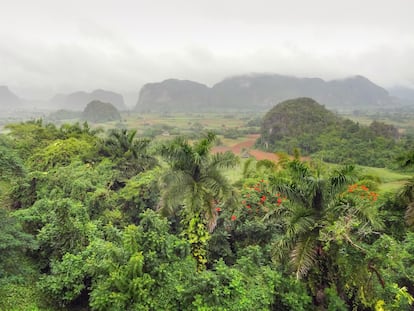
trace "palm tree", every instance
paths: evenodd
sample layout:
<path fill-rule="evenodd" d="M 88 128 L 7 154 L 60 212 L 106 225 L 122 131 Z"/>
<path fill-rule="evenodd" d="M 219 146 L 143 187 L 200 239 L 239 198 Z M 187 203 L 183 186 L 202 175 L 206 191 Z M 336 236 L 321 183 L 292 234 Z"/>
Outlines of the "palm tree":
<path fill-rule="evenodd" d="M 242 174 L 243 178 L 248 178 L 263 177 L 269 174 L 273 174 L 277 171 L 279 167 L 278 163 L 276 163 L 273 161 L 266 159 L 256 161 L 254 158 L 250 157 L 245 162 L 244 161 Z"/>
<path fill-rule="evenodd" d="M 353 166 L 346 166 L 335 170 L 326 176 L 318 170 L 314 171 L 304 163 L 296 159 L 290 162 L 287 166 L 289 174 L 281 177 L 273 177 L 270 181 L 275 192 L 278 192 L 288 200 L 271 213 L 277 216 L 278 225 L 282 228 L 280 237 L 275 245 L 275 255 L 281 261 L 288 256 L 298 279 L 305 277 L 312 268 L 319 269 L 323 265 L 325 270 L 330 257 L 324 250 L 329 239 L 330 227 L 340 226 L 340 228 L 335 227 L 337 236 L 333 237 L 330 242 L 335 242 L 340 239 L 355 249 L 365 253 L 363 248 L 353 241 L 352 235 L 355 231 L 353 225 L 362 223 L 367 226 L 360 230 L 361 235 L 370 226 L 377 228 L 381 227 L 381 222 L 377 220 L 375 207 L 363 206 L 344 200 L 340 197 L 356 179 L 355 171 Z M 319 285 L 324 289 L 324 284 Z"/>
<path fill-rule="evenodd" d="M 160 153 L 169 166 L 160 179 L 160 188 L 162 189 L 161 210 L 164 214 L 176 214 L 177 208 L 181 209 L 179 213 L 186 228 L 188 236 L 193 247 L 193 252 L 201 267 L 205 262 L 203 246 L 208 238 L 207 230 L 212 233 L 216 225 L 217 215 L 216 204 L 231 197 L 232 193 L 232 188 L 229 182 L 222 172 L 223 168 L 233 167 L 237 162 L 237 157 L 231 152 L 212 154 L 211 149 L 216 138 L 216 134 L 208 133 L 204 138 L 192 144 L 181 137 L 175 139 L 162 146 Z"/>
<path fill-rule="evenodd" d="M 148 148 L 151 141 L 148 139 L 136 139 L 136 130 L 118 129 L 114 129 L 109 132 L 108 137 L 103 140 L 101 145 L 100 152 L 103 156 L 111 157 L 115 163 L 117 168 L 125 178 L 129 178 L 139 173 L 152 168 L 157 164 L 156 158 L 148 154 Z"/>

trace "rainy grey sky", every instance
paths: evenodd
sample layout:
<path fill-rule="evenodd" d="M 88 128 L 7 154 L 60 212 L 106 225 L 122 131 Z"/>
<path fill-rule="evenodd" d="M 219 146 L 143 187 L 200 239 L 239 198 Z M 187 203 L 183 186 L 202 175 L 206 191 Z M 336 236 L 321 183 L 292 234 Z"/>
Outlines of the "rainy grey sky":
<path fill-rule="evenodd" d="M 67 93 L 79 90 L 90 91 L 98 87 L 123 93 L 137 93 L 144 83 L 164 80 L 170 78 L 190 79 L 211 85 L 228 76 L 252 72 L 265 72 L 331 79 L 360 74 L 383 86 L 388 87 L 399 84 L 414 87 L 414 0 L 301 0 L 257 0 L 253 1 L 235 0 L 70 0 L 0 0 L 0 85 L 6 85 L 19 96 L 27 98 L 48 98 L 59 92 Z"/>

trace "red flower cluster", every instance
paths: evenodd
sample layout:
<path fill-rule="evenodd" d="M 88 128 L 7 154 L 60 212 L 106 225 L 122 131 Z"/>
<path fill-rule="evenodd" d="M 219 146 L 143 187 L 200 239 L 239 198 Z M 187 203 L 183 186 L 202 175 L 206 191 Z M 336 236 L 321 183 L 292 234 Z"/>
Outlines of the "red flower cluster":
<path fill-rule="evenodd" d="M 274 194 L 270 188 L 266 180 L 262 179 L 252 186 L 248 187 L 245 186 L 242 194 L 242 198 L 241 202 L 245 211 L 241 210 L 241 215 L 248 214 L 253 214 L 261 216 L 273 209 L 281 205 L 286 199 L 279 193 Z"/>
<path fill-rule="evenodd" d="M 368 187 L 364 185 L 363 185 L 354 184 L 349 186 L 347 192 L 351 194 L 355 194 L 360 196 L 360 198 L 365 199 L 365 198 L 371 201 L 377 201 L 378 197 L 378 195 L 376 192 L 370 191 Z"/>

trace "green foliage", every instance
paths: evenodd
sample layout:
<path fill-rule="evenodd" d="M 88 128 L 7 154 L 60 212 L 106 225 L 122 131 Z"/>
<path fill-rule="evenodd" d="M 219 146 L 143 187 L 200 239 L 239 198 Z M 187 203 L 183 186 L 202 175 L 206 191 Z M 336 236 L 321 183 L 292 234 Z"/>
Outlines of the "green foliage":
<path fill-rule="evenodd" d="M 210 154 L 215 142 L 215 135 L 209 134 L 194 142 L 179 138 L 158 143 L 159 149 L 150 141 L 137 139 L 135 131 L 114 130 L 101 137 L 86 124 L 63 125 L 59 128 L 39 120 L 10 126 L 10 137 L 0 136 L 0 165 L 2 175 L 0 200 L 4 208 L 0 208 L 0 310 L 274 310 L 410 310 L 413 304 L 414 272 L 414 236 L 404 221 L 404 215 L 413 200 L 412 182 L 408 181 L 399 196 L 382 195 L 379 183 L 391 179 L 388 171 L 371 169 L 380 179 L 362 169 L 359 175 L 353 166 L 325 166 L 320 162 L 302 163 L 298 154 L 292 162 L 286 155 L 277 165 L 269 161 L 246 160 L 242 179 L 234 186 L 225 177 L 226 169 L 231 169 L 237 160 L 232 154 Z M 377 122 L 368 129 L 344 120 L 342 126 L 348 130 L 335 144 L 352 138 L 353 134 L 373 140 L 379 135 L 384 148 L 395 133 L 391 128 Z M 402 184 L 406 175 L 396 174 L 393 178 Z M 291 141 L 293 150 L 302 138 L 298 136 Z M 157 155 L 166 161 L 157 166 Z M 320 137 L 333 138 L 322 133 Z M 315 138 L 309 135 L 307 143 Z"/>
<path fill-rule="evenodd" d="M 99 153 L 104 156 L 111 158 L 115 165 L 115 167 L 120 173 L 119 179 L 126 179 L 131 177 L 146 170 L 154 167 L 157 165 L 157 161 L 154 157 L 150 155 L 148 151 L 150 140 L 146 139 L 136 139 L 136 131 L 134 130 L 129 131 L 125 129 L 114 129 L 108 132 L 108 137 L 101 141 Z"/>
<path fill-rule="evenodd" d="M 327 309 L 329 311 L 347 311 L 348 307 L 344 301 L 339 297 L 336 289 L 331 287 L 327 287 L 329 288 L 325 288 L 324 294 L 326 295 L 326 299 Z"/>
<path fill-rule="evenodd" d="M 177 208 L 183 207 L 181 213 L 183 225 L 187 228 L 185 233 L 192 242 L 194 257 L 199 261 L 199 269 L 202 269 L 206 261 L 204 249 L 208 238 L 207 230 L 212 232 L 216 226 L 218 214 L 217 203 L 226 200 L 232 193 L 232 189 L 228 181 L 221 173 L 221 169 L 234 166 L 237 162 L 237 158 L 230 152 L 211 155 L 210 151 L 213 146 L 216 136 L 212 133 L 208 133 L 204 138 L 191 145 L 182 138 L 178 138 L 162 146 L 160 151 L 170 167 L 162 176 L 160 180 L 160 187 L 162 191 L 161 203 L 163 212 L 170 215 L 176 214 Z"/>
<path fill-rule="evenodd" d="M 241 257 L 232 268 L 226 265 L 221 260 L 215 265 L 214 270 L 203 272 L 200 276 L 199 282 L 192 285 L 190 289 L 193 292 L 195 299 L 192 306 L 200 310 L 250 310 L 254 309 L 263 310 L 269 310 L 275 308 L 278 310 L 309 310 L 311 300 L 304 289 L 295 281 L 291 279 L 283 279 L 281 275 L 267 266 L 260 266 L 255 262 L 254 257 L 260 258 L 260 252 L 258 247 L 251 247 L 251 253 L 252 257 Z"/>
<path fill-rule="evenodd" d="M 377 288 L 377 290 L 381 290 L 381 295 L 379 295 L 385 302 L 387 306 L 398 303 L 402 310 L 409 309 L 409 307 L 414 301 L 407 296 L 409 294 L 413 295 L 412 289 L 406 296 L 401 291 L 404 287 L 413 289 L 414 283 L 414 235 L 412 232 L 408 232 L 402 243 L 390 236 L 384 234 L 374 242 L 367 256 L 372 264 L 378 265 L 378 275 L 383 281 L 386 287 L 382 288 Z M 394 300 L 397 299 L 397 295 L 399 295 L 402 300 L 398 302 Z"/>
<path fill-rule="evenodd" d="M 88 142 L 74 138 L 70 138 L 65 140 L 58 140 L 54 141 L 44 148 L 33 154 L 29 159 L 29 166 L 34 170 L 46 171 L 57 166 L 64 166 L 68 165 L 72 161 L 79 159 L 84 159 L 91 155 L 93 148 Z"/>
<path fill-rule="evenodd" d="M 0 180 L 8 180 L 13 177 L 23 176 L 25 173 L 25 169 L 22 162 L 20 158 L 12 148 L 12 143 L 5 136 L 0 136 Z"/>
<path fill-rule="evenodd" d="M 39 228 L 36 236 L 44 257 L 49 259 L 60 258 L 67 252 L 79 252 L 88 242 L 88 236 L 93 235 L 95 229 L 93 225 L 89 223 L 89 217 L 83 205 L 70 199 L 53 200 L 49 199 L 40 199 L 29 209 L 19 212 L 19 214 L 25 221 L 30 222 L 34 229 L 35 227 Z"/>
<path fill-rule="evenodd" d="M 15 217 L 9 215 L 7 211 L 0 207 L 0 280 L 5 277 L 16 274 L 25 269 L 23 268 L 16 259 L 22 258 L 26 251 L 36 249 L 37 245 L 32 236 L 23 232 L 20 224 Z"/>
<path fill-rule="evenodd" d="M 61 306 L 63 306 L 78 297 L 85 288 L 85 284 L 83 281 L 87 273 L 85 262 L 81 255 L 74 255 L 67 252 L 60 261 L 52 261 L 51 266 L 51 271 L 50 275 L 45 275 L 40 279 L 39 288 L 45 292 L 54 301 L 58 301 Z"/>
<path fill-rule="evenodd" d="M 9 282 L 5 284 L 0 285 L 0 310 L 15 311 L 53 311 L 57 309 L 50 307 L 48 307 L 45 301 L 46 299 L 41 292 L 36 286 L 33 282 L 31 283 L 27 280 L 23 283 L 17 283 Z"/>
<path fill-rule="evenodd" d="M 373 231 L 381 229 L 383 225 L 379 217 L 376 203 L 377 195 L 371 191 L 364 185 L 353 184 L 355 177 L 353 167 L 342 167 L 327 174 L 319 169 L 314 170 L 298 160 L 294 160 L 287 165 L 289 176 L 275 177 L 270 180 L 271 184 L 281 195 L 286 197 L 286 201 L 282 201 L 280 205 L 273 208 L 271 215 L 280 227 L 280 234 L 275 243 L 275 259 L 282 263 L 289 261 L 298 279 L 306 278 L 318 305 L 326 304 L 326 299 L 325 289 L 335 284 L 339 293 L 343 294 L 350 285 L 352 289 L 359 288 L 366 282 L 366 277 L 369 273 L 364 257 L 366 250 L 360 244 L 373 238 Z M 345 267 L 352 267 L 353 275 L 358 275 L 357 279 L 348 276 L 343 278 L 339 276 L 346 269 L 341 265 L 347 257 L 354 261 L 345 263 Z M 337 284 L 336 279 L 342 279 L 346 284 Z"/>
<path fill-rule="evenodd" d="M 129 225 L 122 234 L 122 245 L 112 246 L 119 249 L 116 251 L 104 252 L 99 248 L 94 250 L 106 257 L 104 266 L 98 262 L 99 269 L 93 269 L 100 274 L 92 286 L 91 299 L 91 306 L 93 310 L 126 310 L 130 309 L 137 310 L 151 310 L 174 309 L 179 303 L 182 293 L 186 287 L 188 276 L 195 270 L 195 262 L 188 258 L 188 244 L 167 233 L 168 227 L 167 222 L 154 212 L 149 210 L 142 214 L 142 218 L 139 226 Z M 176 268 L 182 264 L 186 268 L 189 274 L 185 274 L 183 270 Z"/>
<path fill-rule="evenodd" d="M 263 119 L 261 132 L 262 136 L 261 138 L 263 142 L 273 143 L 286 137 L 297 137 L 306 133 L 311 133 L 316 136 L 322 133 L 330 126 L 334 125 L 339 119 L 331 112 L 327 110 L 321 105 L 309 98 L 297 98 L 299 99 L 287 100 L 277 105 L 266 114 Z"/>
<path fill-rule="evenodd" d="M 293 155 L 295 148 L 299 148 L 304 155 L 310 155 L 328 162 L 345 164 L 354 163 L 379 167 L 392 166 L 395 157 L 406 149 L 404 141 L 396 141 L 399 136 L 398 131 L 394 126 L 375 121 L 368 127 L 359 125 L 350 120 L 340 118 L 311 99 L 307 98 L 299 98 L 292 100 L 288 100 L 277 105 L 266 114 L 263 120 L 261 131 L 260 145 L 270 150 L 283 151 Z"/>
<path fill-rule="evenodd" d="M 124 188 L 119 191 L 117 200 L 123 213 L 124 217 L 128 217 L 130 221 L 134 223 L 137 222 L 139 215 L 147 209 L 153 209 L 159 204 L 159 197 L 158 180 L 160 171 L 157 167 L 155 169 L 147 171 L 133 177 L 127 181 Z"/>

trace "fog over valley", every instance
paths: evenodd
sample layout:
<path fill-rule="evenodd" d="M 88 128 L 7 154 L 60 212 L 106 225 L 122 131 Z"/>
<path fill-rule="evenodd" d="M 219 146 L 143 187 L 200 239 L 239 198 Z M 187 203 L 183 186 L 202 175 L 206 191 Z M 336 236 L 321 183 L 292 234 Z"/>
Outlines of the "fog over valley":
<path fill-rule="evenodd" d="M 253 73 L 268 73 L 308 78 L 317 77 L 325 80 L 340 79 L 360 75 L 385 88 L 401 87 L 414 88 L 414 67 L 406 65 L 413 63 L 414 47 L 413 35 L 414 23 L 411 14 L 414 10 L 413 1 L 349 1 L 337 2 L 319 0 L 310 2 L 260 0 L 253 3 L 245 1 L 160 1 L 94 1 L 72 1 L 63 3 L 49 0 L 31 1 L 18 0 L 4 4 L 0 14 L 0 85 L 5 85 L 20 98 L 37 102 L 34 106 L 49 100 L 57 94 L 69 94 L 82 91 L 89 93 L 100 88 L 123 95 L 127 107 L 132 108 L 136 105 L 141 87 L 148 82 L 160 82 L 170 78 L 196 81 L 210 87 L 228 77 Z"/>

